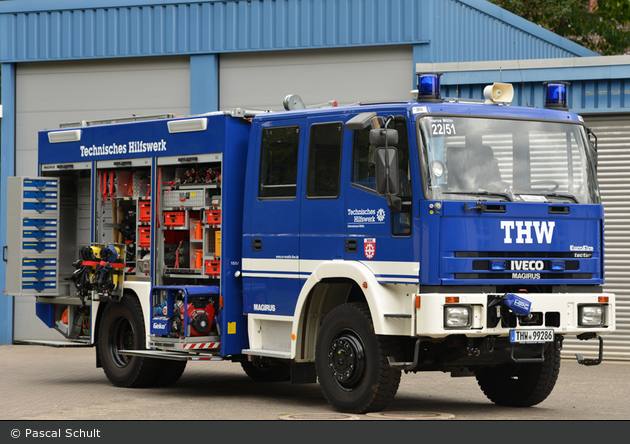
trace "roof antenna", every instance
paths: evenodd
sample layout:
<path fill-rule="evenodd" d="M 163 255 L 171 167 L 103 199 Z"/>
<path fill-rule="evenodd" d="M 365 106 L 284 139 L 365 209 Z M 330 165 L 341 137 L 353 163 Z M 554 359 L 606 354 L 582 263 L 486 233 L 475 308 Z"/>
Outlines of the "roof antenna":
<path fill-rule="evenodd" d="M 515 41 L 513 42 L 515 49 L 515 54 L 517 55 L 517 59 L 516 59 L 521 79 L 522 86 L 523 96 L 526 102 L 526 106 L 528 107 L 530 106 L 528 102 L 527 96 L 525 92 L 525 87 L 519 60 L 518 57 L 517 49 Z"/>
<path fill-rule="evenodd" d="M 459 97 L 459 68 L 461 49 L 461 29 L 462 11 L 463 7 L 460 3 L 459 13 L 459 17 L 458 36 L 457 40 L 458 42 L 457 66 L 456 92 L 455 98 L 457 102 L 457 100 Z"/>

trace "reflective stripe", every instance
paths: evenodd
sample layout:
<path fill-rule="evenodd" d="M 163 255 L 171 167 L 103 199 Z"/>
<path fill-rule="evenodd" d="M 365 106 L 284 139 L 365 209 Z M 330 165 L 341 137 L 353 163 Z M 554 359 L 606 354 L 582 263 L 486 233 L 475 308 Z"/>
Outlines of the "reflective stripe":
<path fill-rule="evenodd" d="M 308 279 L 311 274 L 316 270 L 321 263 L 330 261 L 314 260 L 278 259 L 261 259 L 243 258 L 243 265 L 242 276 L 247 277 L 278 278 L 291 278 Z M 357 261 L 369 268 L 375 276 L 379 283 L 401 283 L 414 284 L 419 283 L 419 276 L 420 264 L 416 262 L 370 261 Z"/>

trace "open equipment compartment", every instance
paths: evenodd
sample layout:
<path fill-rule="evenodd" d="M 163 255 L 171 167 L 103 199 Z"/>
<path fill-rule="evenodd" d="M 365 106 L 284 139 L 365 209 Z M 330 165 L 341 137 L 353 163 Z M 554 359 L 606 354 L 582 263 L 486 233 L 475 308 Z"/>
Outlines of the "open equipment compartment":
<path fill-rule="evenodd" d="M 104 244 L 112 243 L 125 245 L 126 263 L 125 272 L 127 280 L 149 280 L 151 268 L 151 231 L 152 227 L 151 214 L 152 197 L 151 182 L 151 158 L 138 158 L 121 161 L 106 160 L 97 162 L 95 241 Z"/>
<path fill-rule="evenodd" d="M 215 153 L 182 158 L 177 156 L 157 158 L 160 192 L 158 205 L 157 256 L 156 285 L 219 285 L 221 246 L 220 240 L 221 226 L 221 191 L 222 153 Z"/>

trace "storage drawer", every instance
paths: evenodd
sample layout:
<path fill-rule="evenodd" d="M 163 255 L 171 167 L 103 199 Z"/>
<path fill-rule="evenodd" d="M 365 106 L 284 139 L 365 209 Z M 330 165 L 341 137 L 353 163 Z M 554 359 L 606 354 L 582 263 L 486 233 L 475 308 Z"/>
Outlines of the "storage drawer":
<path fill-rule="evenodd" d="M 168 227 L 180 227 L 185 225 L 185 212 L 181 211 L 177 211 L 173 212 L 164 212 L 164 225 Z"/>

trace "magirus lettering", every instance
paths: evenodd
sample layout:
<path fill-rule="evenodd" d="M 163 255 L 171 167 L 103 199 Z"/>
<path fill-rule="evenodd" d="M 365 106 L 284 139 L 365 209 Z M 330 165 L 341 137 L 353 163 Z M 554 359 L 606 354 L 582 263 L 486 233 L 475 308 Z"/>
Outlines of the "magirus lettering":
<path fill-rule="evenodd" d="M 500 226 L 504 233 L 504 243 L 530 244 L 535 243 L 541 244 L 543 243 L 550 244 L 552 241 L 553 233 L 555 225 L 555 221 L 500 221 Z"/>
<path fill-rule="evenodd" d="M 275 312 L 275 305 L 273 304 L 253 304 L 254 310 L 257 311 Z"/>
<path fill-rule="evenodd" d="M 540 273 L 512 273 L 512 279 L 540 279 Z"/>

